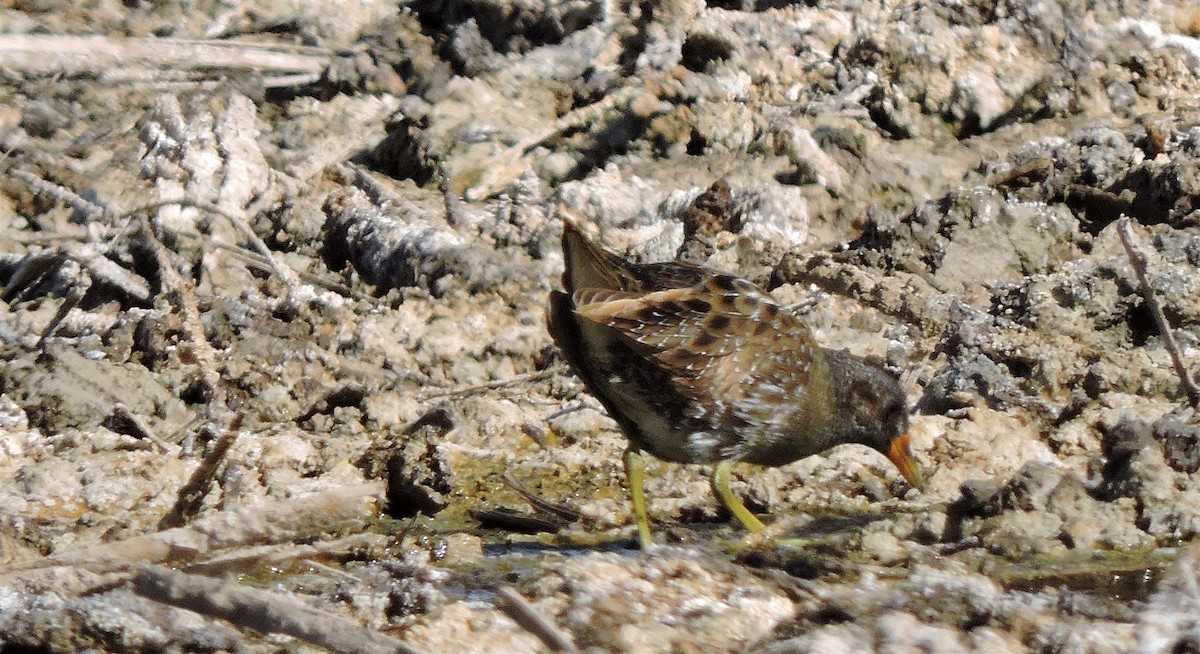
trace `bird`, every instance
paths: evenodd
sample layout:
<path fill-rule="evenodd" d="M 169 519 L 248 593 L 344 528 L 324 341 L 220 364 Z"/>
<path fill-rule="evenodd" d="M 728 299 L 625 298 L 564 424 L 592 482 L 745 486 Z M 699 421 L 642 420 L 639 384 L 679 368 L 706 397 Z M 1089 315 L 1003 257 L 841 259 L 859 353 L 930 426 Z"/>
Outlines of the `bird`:
<path fill-rule="evenodd" d="M 623 458 L 640 548 L 649 549 L 653 544 L 643 488 L 644 452 L 668 462 L 713 464 L 709 482 L 715 496 L 750 533 L 765 527 L 729 488 L 730 466 L 738 462 L 777 467 L 852 442 L 883 452 L 912 487 L 922 486 L 922 471 L 911 451 L 906 397 L 896 378 L 883 368 L 847 352 L 821 347 L 801 318 L 778 303 L 767 291 L 745 279 L 697 264 L 675 261 L 638 264 L 597 246 L 579 227 L 580 214 L 564 210 L 562 244 L 565 265 L 561 290 L 550 291 L 547 328 L 564 359 L 617 424 L 629 443 Z"/>

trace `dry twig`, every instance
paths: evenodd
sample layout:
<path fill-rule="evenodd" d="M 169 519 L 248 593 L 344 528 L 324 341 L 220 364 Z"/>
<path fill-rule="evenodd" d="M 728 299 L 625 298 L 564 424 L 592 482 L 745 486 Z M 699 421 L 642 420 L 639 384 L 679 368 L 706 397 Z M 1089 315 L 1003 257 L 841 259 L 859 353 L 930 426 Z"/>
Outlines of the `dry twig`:
<path fill-rule="evenodd" d="M 505 585 L 497 590 L 498 608 L 502 611 L 519 626 L 538 638 L 551 652 L 576 652 L 577 650 L 570 638 L 539 613 L 512 587 Z"/>
<path fill-rule="evenodd" d="M 383 502 L 384 483 L 377 481 L 276 501 L 265 501 L 219 512 L 200 518 L 188 526 L 84 548 L 16 564 L 0 571 L 0 585 L 11 582 L 13 577 L 29 571 L 65 566 L 83 566 L 97 573 L 124 568 L 132 563 L 178 563 L 192 561 L 219 550 L 256 544 L 294 541 L 345 528 L 349 524 L 360 523 L 375 515 Z"/>
<path fill-rule="evenodd" d="M 936 334 L 945 329 L 948 322 L 948 306 L 954 303 L 962 303 L 956 294 L 940 293 L 929 285 L 925 278 L 907 273 L 887 276 L 848 262 L 840 261 L 836 255 L 826 252 L 792 253 L 785 256 L 773 273 L 774 280 L 785 283 L 814 284 L 825 291 L 847 297 L 919 327 L 927 334 Z"/>
<path fill-rule="evenodd" d="M 186 566 L 182 569 L 188 573 L 210 575 L 227 574 L 265 566 L 279 566 L 288 562 L 305 560 L 307 565 L 314 564 L 321 559 L 338 559 L 347 557 L 356 552 L 369 552 L 368 556 L 385 557 L 384 550 L 393 539 L 386 535 L 366 532 L 359 533 L 329 541 L 318 541 L 311 544 L 273 544 L 236 549 Z M 339 569 L 335 569 L 337 575 L 346 575 Z"/>
<path fill-rule="evenodd" d="M 1136 276 L 1141 292 L 1172 361 L 1173 365 L 1192 406 L 1200 409 L 1200 389 L 1189 373 L 1171 327 L 1166 319 L 1161 306 L 1149 283 L 1147 276 L 1148 263 L 1144 254 L 1137 248 L 1128 217 L 1123 217 L 1118 224 L 1118 233 Z"/>
<path fill-rule="evenodd" d="M 54 334 L 58 327 L 72 309 L 80 304 L 92 284 L 90 277 L 84 275 L 69 291 L 53 317 L 41 333 L 36 347 L 40 350 L 44 347 L 47 340 Z"/>
<path fill-rule="evenodd" d="M 265 88 L 310 84 L 318 81 L 332 60 L 332 53 L 328 49 L 285 44 L 227 40 L 214 41 L 156 38 L 111 38 L 104 36 L 67 36 L 44 34 L 7 34 L 0 37 L 0 67 L 14 71 L 49 73 L 64 72 L 68 75 L 98 76 L 107 81 L 144 78 L 153 70 L 161 77 L 165 71 L 187 70 L 199 77 L 212 78 L 216 72 L 227 76 L 230 72 L 251 71 L 262 75 Z"/>
<path fill-rule="evenodd" d="M 295 272 L 276 258 L 264 241 L 252 230 L 243 216 L 235 215 L 211 203 L 185 198 L 156 201 L 127 211 L 124 215 L 131 216 L 169 206 L 192 208 L 211 213 L 223 217 L 250 242 L 254 249 L 268 264 L 287 289 L 288 295 L 285 301 L 290 309 L 294 309 L 295 303 L 298 299 L 298 290 L 301 285 Z M 251 214 L 263 208 L 259 202 L 256 207 L 252 207 L 246 211 Z"/>
<path fill-rule="evenodd" d="M 179 527 L 187 523 L 199 512 L 204 498 L 208 493 L 219 465 L 236 439 L 242 423 L 244 415 L 238 412 L 234 417 L 225 431 L 213 446 L 184 486 L 180 488 L 176 502 L 170 511 L 160 521 L 157 527 L 161 530 Z"/>
<path fill-rule="evenodd" d="M 7 171 L 10 176 L 25 182 L 33 192 L 46 195 L 84 214 L 89 222 L 103 219 L 106 213 L 105 208 L 90 201 L 62 186 L 45 180 L 30 172 L 17 168 Z"/>
<path fill-rule="evenodd" d="M 503 483 L 516 492 L 534 509 L 544 515 L 550 516 L 549 521 L 559 521 L 564 525 L 575 523 L 583 520 L 586 516 L 572 508 L 568 506 L 548 501 L 538 496 L 513 477 L 506 471 L 502 477 Z"/>
<path fill-rule="evenodd" d="M 318 609 L 285 594 L 247 587 L 236 583 L 173 571 L 160 567 L 144 566 L 137 570 L 132 580 L 134 592 L 155 601 L 227 621 L 238 626 L 264 632 L 285 634 L 309 643 L 337 652 L 394 653 L 415 654 L 415 650 L 397 640 L 343 617 Z"/>
<path fill-rule="evenodd" d="M 158 238 L 148 219 L 142 219 L 142 235 L 157 262 L 160 283 L 169 302 L 174 305 L 181 317 L 182 331 L 186 334 L 191 345 L 191 356 L 200 371 L 202 394 L 205 400 L 224 405 L 224 391 L 220 383 L 220 375 L 217 368 L 218 355 L 205 335 L 198 305 L 190 283 L 185 283 L 176 270 L 167 249 Z"/>
<path fill-rule="evenodd" d="M 443 197 L 447 222 L 451 227 L 462 229 L 470 224 L 470 220 L 464 208 L 462 201 L 454 191 L 449 170 L 444 162 L 439 164 L 438 170 L 439 182 L 439 189 Z"/>
<path fill-rule="evenodd" d="M 434 389 L 419 395 L 419 400 L 424 401 L 448 397 L 458 397 L 515 385 L 540 381 L 547 379 L 564 371 L 558 365 L 545 370 L 519 375 L 511 378 L 478 384 L 463 386 L 451 389 Z"/>
<path fill-rule="evenodd" d="M 146 422 L 142 417 L 134 413 L 122 403 L 118 402 L 113 405 L 113 409 L 110 419 L 116 420 L 126 425 L 135 438 L 146 440 L 153 444 L 159 453 L 166 454 L 170 453 L 176 448 L 163 441 Z"/>
<path fill-rule="evenodd" d="M 241 247 L 219 242 L 197 232 L 176 230 L 175 235 L 194 240 L 203 247 L 210 247 L 224 251 L 249 267 L 265 273 L 270 273 L 275 271 L 268 259 L 255 252 L 250 252 Z M 364 301 L 374 301 L 374 298 L 338 282 L 320 277 L 320 276 L 302 271 L 295 271 L 298 278 L 305 283 L 320 287 L 346 297 Z"/>
<path fill-rule="evenodd" d="M 470 201 L 484 200 L 499 193 L 521 174 L 528 164 L 527 157 L 530 151 L 558 135 L 577 129 L 605 123 L 628 111 L 643 117 L 664 111 L 669 107 L 648 91 L 639 82 L 608 93 L 601 99 L 591 104 L 568 112 L 549 125 L 533 133 L 516 143 L 496 153 L 477 184 L 465 192 L 465 198 Z"/>
<path fill-rule="evenodd" d="M 22 258 L 2 294 L 3 300 L 10 301 L 36 286 L 41 280 L 61 270 L 66 262 L 71 261 L 81 268 L 73 274 L 75 284 L 71 290 L 79 292 L 76 304 L 83 297 L 93 281 L 101 281 L 114 288 L 118 289 L 130 298 L 138 302 L 146 302 L 151 298 L 149 284 L 139 275 L 124 268 L 106 257 L 106 246 L 95 243 L 66 243 Z M 65 311 L 74 307 L 68 306 Z"/>

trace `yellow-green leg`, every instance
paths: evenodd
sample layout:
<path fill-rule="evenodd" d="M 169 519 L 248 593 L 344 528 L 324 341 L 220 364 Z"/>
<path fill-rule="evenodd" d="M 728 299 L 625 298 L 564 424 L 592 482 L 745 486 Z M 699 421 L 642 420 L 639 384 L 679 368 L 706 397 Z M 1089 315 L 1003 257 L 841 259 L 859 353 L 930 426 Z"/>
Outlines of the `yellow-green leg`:
<path fill-rule="evenodd" d="M 631 447 L 624 453 L 624 464 L 632 502 L 639 543 L 642 550 L 648 550 L 652 544 L 650 529 L 643 488 L 644 470 L 644 459 L 636 448 Z"/>
<path fill-rule="evenodd" d="M 714 466 L 710 479 L 713 492 L 732 514 L 744 527 L 748 532 L 755 532 L 764 529 L 763 523 L 745 507 L 743 503 L 730 491 L 729 480 L 731 463 L 727 461 L 721 461 Z"/>

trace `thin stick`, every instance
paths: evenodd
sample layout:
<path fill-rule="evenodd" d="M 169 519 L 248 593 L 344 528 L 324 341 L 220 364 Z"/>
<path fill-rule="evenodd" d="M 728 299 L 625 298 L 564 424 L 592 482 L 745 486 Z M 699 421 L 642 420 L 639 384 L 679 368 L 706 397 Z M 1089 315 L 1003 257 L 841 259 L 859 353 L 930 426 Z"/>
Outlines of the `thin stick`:
<path fill-rule="evenodd" d="M 438 389 L 419 396 L 419 400 L 426 401 L 438 398 L 466 395 L 507 386 L 539 381 L 549 378 L 562 371 L 556 367 L 545 370 L 520 375 L 507 379 L 449 389 Z"/>
<path fill-rule="evenodd" d="M 297 291 L 300 287 L 300 283 L 294 271 L 277 259 L 265 243 L 252 229 L 243 216 L 235 215 L 214 204 L 186 198 L 157 201 L 131 209 L 123 214 L 129 216 L 168 206 L 177 206 L 196 209 L 218 215 L 224 218 L 247 239 L 260 256 L 264 258 L 288 291 L 288 296 L 285 301 L 290 309 L 294 309 L 298 298 Z"/>
<path fill-rule="evenodd" d="M 159 239 L 148 219 L 142 219 L 142 234 L 154 257 L 159 268 L 159 280 L 169 302 L 174 305 L 181 318 L 183 330 L 190 342 L 195 363 L 200 370 L 203 396 L 205 400 L 223 405 L 225 398 L 216 364 L 219 358 L 205 336 L 199 309 L 190 284 L 186 283 L 175 269 L 168 250 Z"/>
<path fill-rule="evenodd" d="M 1171 327 L 1167 321 L 1160 305 L 1147 279 L 1147 260 L 1144 254 L 1137 248 L 1128 217 L 1123 217 L 1118 224 L 1118 233 L 1136 276 L 1144 299 L 1171 358 L 1174 368 L 1193 407 L 1200 408 L 1200 389 L 1192 378 L 1185 364 Z"/>
<path fill-rule="evenodd" d="M 133 577 L 132 590 L 138 594 L 152 600 L 230 622 L 238 626 L 263 632 L 284 634 L 335 652 L 399 653 L 415 654 L 415 650 L 400 641 L 348 619 L 314 607 L 285 594 L 243 586 L 238 583 L 178 572 L 155 566 L 141 566 Z"/>
<path fill-rule="evenodd" d="M 85 274 L 77 284 L 73 285 L 70 291 L 66 296 L 55 315 L 43 331 L 36 346 L 40 351 L 44 347 L 46 342 L 54 333 L 70 311 L 80 303 L 92 285 L 91 279 Z"/>
<path fill-rule="evenodd" d="M 193 473 L 186 484 L 180 489 L 176 502 L 172 508 L 159 522 L 158 529 L 163 530 L 182 526 L 192 519 L 199 511 L 203 500 L 209 491 L 218 466 L 236 439 L 243 420 L 243 413 L 238 413 L 234 417 L 229 426 L 214 445 L 212 449 Z"/>
<path fill-rule="evenodd" d="M 506 585 L 500 587 L 497 591 L 497 607 L 502 611 L 520 627 L 538 638 L 552 652 L 576 652 L 577 650 L 570 638 L 539 613 L 512 587 Z"/>
<path fill-rule="evenodd" d="M 442 195 L 446 214 L 447 223 L 451 226 L 460 229 L 467 226 L 470 221 L 465 211 L 461 198 L 454 192 L 449 170 L 444 162 L 439 164 L 438 170 L 439 182 L 439 189 Z"/>
<path fill-rule="evenodd" d="M 177 235 L 199 241 L 203 247 L 210 247 L 225 251 L 243 263 L 260 271 L 269 273 L 274 271 L 269 262 L 259 254 L 245 250 L 239 246 L 214 241 L 198 233 L 176 230 Z M 350 298 L 366 301 L 374 300 L 371 296 L 334 281 L 324 279 L 314 274 L 301 271 L 295 271 L 300 280 Z"/>
<path fill-rule="evenodd" d="M 112 417 L 127 423 L 132 431 L 135 438 L 146 440 L 153 444 L 161 454 L 166 454 L 172 452 L 173 447 L 161 439 L 140 416 L 135 414 L 122 403 L 118 402 L 113 405 Z"/>
<path fill-rule="evenodd" d="M 479 182 L 464 193 L 467 201 L 480 201 L 496 195 L 516 178 L 525 168 L 525 158 L 531 150 L 560 134 L 576 129 L 603 124 L 639 99 L 651 97 L 641 84 L 634 84 L 611 92 L 592 104 L 568 112 L 549 125 L 540 129 L 518 142 L 496 153 L 490 158 L 491 164 L 487 167 Z"/>
<path fill-rule="evenodd" d="M 213 76 L 215 71 L 221 75 L 242 71 L 255 71 L 262 75 L 266 87 L 278 86 L 282 80 L 294 85 L 298 80 L 314 84 L 331 62 L 334 53 L 324 48 L 231 40 L 198 40 L 159 38 L 112 38 L 105 36 L 64 36 L 45 34 L 21 35 L 8 33 L 0 42 L 0 67 L 24 72 L 63 73 L 67 76 L 99 76 L 103 79 L 129 77 L 132 71 L 156 70 L 161 75 L 173 71 L 187 70 L 197 75 Z"/>
<path fill-rule="evenodd" d="M 544 417 L 542 421 L 550 421 L 575 412 L 587 409 L 600 410 L 595 406 L 582 401 L 578 404 L 567 407 L 554 412 Z"/>
<path fill-rule="evenodd" d="M 235 573 L 262 566 L 279 566 L 287 562 L 303 560 L 308 564 L 317 564 L 317 559 L 345 558 L 355 552 L 367 552 L 369 556 L 377 558 L 385 556 L 384 551 L 391 539 L 383 534 L 367 533 L 358 533 L 331 541 L 319 541 L 309 544 L 273 544 L 240 548 L 184 566 L 181 571 L 209 576 Z M 329 574 L 348 577 L 356 583 L 362 581 L 338 568 L 329 567 Z"/>
<path fill-rule="evenodd" d="M 95 573 L 124 569 L 135 563 L 168 563 L 176 565 L 197 560 L 219 550 L 269 543 L 295 542 L 326 533 L 361 527 L 364 522 L 374 516 L 383 502 L 384 484 L 377 480 L 368 483 L 335 487 L 321 492 L 302 495 L 285 500 L 269 500 L 212 513 L 198 519 L 188 526 L 101 544 L 91 544 L 38 559 L 18 562 L 0 569 L 0 586 L 11 584 L 35 571 L 63 567 L 83 567 Z"/>
<path fill-rule="evenodd" d="M 49 182 L 27 171 L 17 168 L 7 172 L 12 177 L 24 181 L 34 192 L 43 194 L 53 198 L 75 209 L 84 213 L 89 221 L 101 220 L 105 214 L 105 209 L 68 189 L 60 185 Z"/>
<path fill-rule="evenodd" d="M 507 470 L 502 477 L 502 482 L 519 494 L 532 507 L 537 511 L 552 516 L 554 520 L 569 524 L 582 520 L 584 516 L 579 512 L 567 506 L 542 499 L 514 478 Z"/>

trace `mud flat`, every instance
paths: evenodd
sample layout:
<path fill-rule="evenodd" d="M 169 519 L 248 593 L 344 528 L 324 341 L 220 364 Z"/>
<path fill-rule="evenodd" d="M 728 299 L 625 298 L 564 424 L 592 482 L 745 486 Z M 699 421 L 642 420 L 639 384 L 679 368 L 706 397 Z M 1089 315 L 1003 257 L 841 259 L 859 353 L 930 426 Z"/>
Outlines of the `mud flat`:
<path fill-rule="evenodd" d="M 176 5 L 25 3 L 0 10 L 0 172 L 0 643 L 34 649 L 479 652 L 1190 651 L 1200 647 L 1196 536 L 1200 529 L 1200 391 L 1200 10 L 1179 2 L 1097 3 L 741 3 L 482 2 L 180 4 Z M 851 445 L 777 469 L 734 468 L 734 490 L 770 524 L 767 536 L 742 534 L 711 498 L 704 467 L 650 462 L 646 489 L 659 548 L 635 551 L 620 458 L 625 439 L 560 359 L 545 328 L 546 297 L 561 273 L 559 205 L 580 213 L 605 246 L 640 260 L 673 259 L 682 243 L 681 212 L 718 178 L 728 183 L 738 230 L 716 236 L 704 261 L 759 281 L 807 321 L 821 343 L 875 358 L 898 373 L 911 402 L 913 449 L 926 470 L 926 488 L 910 490 L 884 457 Z"/>

